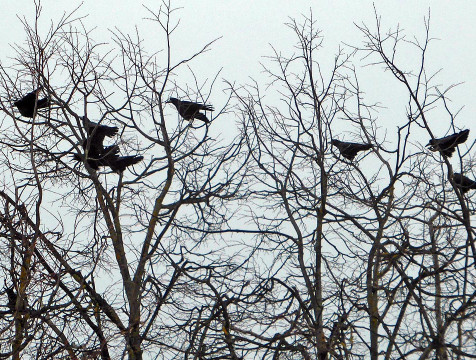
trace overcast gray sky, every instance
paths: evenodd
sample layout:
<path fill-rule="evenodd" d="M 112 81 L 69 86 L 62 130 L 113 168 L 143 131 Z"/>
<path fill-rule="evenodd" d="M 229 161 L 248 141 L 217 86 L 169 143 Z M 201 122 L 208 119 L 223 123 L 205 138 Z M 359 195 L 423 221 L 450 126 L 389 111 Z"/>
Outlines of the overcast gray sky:
<path fill-rule="evenodd" d="M 243 0 L 239 1 L 217 0 L 172 0 L 172 5 L 183 8 L 176 15 L 182 22 L 172 44 L 177 52 L 189 53 L 214 38 L 223 37 L 213 46 L 213 50 L 193 65 L 193 70 L 207 78 L 223 67 L 222 77 L 239 83 L 248 82 L 249 75 L 260 80 L 262 76 L 260 62 L 266 61 L 261 57 L 271 54 L 270 43 L 280 50 L 290 51 L 295 41 L 294 35 L 284 24 L 290 17 L 299 18 L 311 10 L 324 37 L 324 48 L 321 54 L 331 60 L 342 42 L 359 45 L 364 38 L 354 25 L 364 22 L 370 26 L 375 24 L 373 3 L 369 1 L 330 0 L 326 1 Z M 469 126 L 473 121 L 474 106 L 473 94 L 476 84 L 476 68 L 473 64 L 476 52 L 476 34 L 474 20 L 476 16 L 476 2 L 471 0 L 463 1 L 426 1 L 395 0 L 376 2 L 377 12 L 381 15 L 384 29 L 398 25 L 406 31 L 407 36 L 424 36 L 423 19 L 431 8 L 431 35 L 440 40 L 433 43 L 427 60 L 434 70 L 443 68 L 439 80 L 443 88 L 453 83 L 466 82 L 451 93 L 454 109 L 465 106 L 458 120 L 462 126 L 463 119 Z M 157 36 L 155 51 L 164 48 L 163 39 L 151 22 L 143 19 L 149 15 L 141 2 L 122 0 L 84 0 L 79 14 L 86 15 L 85 24 L 91 28 L 96 27 L 93 37 L 100 41 L 109 41 L 110 37 L 108 30 L 117 27 L 126 32 L 133 32 L 135 24 L 152 39 Z M 2 6 L 3 19 L 0 25 L 3 36 L 0 45 L 2 49 L 2 62 L 11 52 L 7 44 L 23 40 L 22 26 L 16 15 L 31 19 L 34 14 L 34 5 L 32 1 L 3 1 Z M 373 78 L 365 90 L 371 96 L 382 96 L 377 100 L 387 107 L 395 95 L 394 87 L 399 85 L 382 77 L 380 82 Z M 53 0 L 42 0 L 44 25 L 48 25 L 48 19 L 58 19 L 64 11 L 69 11 L 81 3 L 77 1 L 61 2 Z M 158 9 L 160 1 L 147 1 L 142 3 L 150 9 Z M 378 80 L 381 75 L 374 69 Z M 415 55 L 410 53 L 409 58 Z"/>

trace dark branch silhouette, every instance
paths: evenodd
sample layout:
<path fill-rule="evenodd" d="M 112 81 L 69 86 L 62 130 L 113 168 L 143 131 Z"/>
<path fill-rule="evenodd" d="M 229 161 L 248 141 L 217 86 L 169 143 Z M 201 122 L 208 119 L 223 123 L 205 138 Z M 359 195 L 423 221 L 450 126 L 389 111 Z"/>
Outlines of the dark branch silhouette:
<path fill-rule="evenodd" d="M 361 144 L 357 143 L 345 142 L 333 139 L 332 138 L 331 143 L 331 144 L 337 147 L 342 155 L 344 157 L 352 161 L 359 151 L 363 151 L 371 149 L 374 146 L 370 144 Z"/>
<path fill-rule="evenodd" d="M 435 152 L 436 151 L 440 151 L 444 156 L 451 157 L 456 148 L 456 146 L 463 143 L 468 139 L 469 131 L 471 130 L 467 129 L 457 133 L 442 138 L 436 139 L 431 139 L 427 145 L 431 151 Z"/>
<path fill-rule="evenodd" d="M 204 104 L 187 101 L 182 101 L 176 98 L 171 97 L 166 103 L 170 103 L 174 104 L 177 110 L 182 117 L 186 120 L 190 121 L 194 119 L 194 118 L 205 122 L 206 123 L 210 122 L 206 115 L 198 111 L 201 110 L 208 111 L 212 111 L 214 110 L 213 106 Z"/>
<path fill-rule="evenodd" d="M 463 193 L 465 193 L 471 189 L 476 189 L 476 181 L 472 180 L 467 177 L 463 175 L 458 173 L 454 173 L 453 178 L 453 180 L 457 187 L 461 189 Z"/>
<path fill-rule="evenodd" d="M 36 106 L 36 110 L 43 108 L 50 107 L 50 103 L 49 98 L 37 99 L 39 92 L 43 89 L 40 87 L 35 90 L 29 93 L 23 97 L 19 100 L 15 101 L 14 104 L 19 110 L 21 115 L 25 117 L 33 118 L 35 111 L 35 104 Z"/>

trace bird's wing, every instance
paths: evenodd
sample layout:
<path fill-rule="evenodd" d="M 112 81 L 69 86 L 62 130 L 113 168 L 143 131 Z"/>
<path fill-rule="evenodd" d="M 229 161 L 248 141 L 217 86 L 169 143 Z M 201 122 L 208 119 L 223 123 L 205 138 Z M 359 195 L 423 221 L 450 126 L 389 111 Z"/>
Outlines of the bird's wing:
<path fill-rule="evenodd" d="M 37 109 L 45 108 L 50 106 L 50 102 L 48 98 L 44 98 L 37 101 Z"/>
<path fill-rule="evenodd" d="M 198 112 L 192 116 L 197 119 L 206 122 L 204 123 L 208 123 L 210 122 L 208 118 L 207 118 L 205 114 Z"/>

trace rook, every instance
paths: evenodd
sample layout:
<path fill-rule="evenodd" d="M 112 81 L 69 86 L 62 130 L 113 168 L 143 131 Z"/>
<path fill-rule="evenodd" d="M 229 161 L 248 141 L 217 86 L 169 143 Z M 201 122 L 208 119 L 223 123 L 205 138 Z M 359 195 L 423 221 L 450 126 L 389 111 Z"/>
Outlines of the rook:
<path fill-rule="evenodd" d="M 451 157 L 457 145 L 464 143 L 467 139 L 469 134 L 469 128 L 458 133 L 453 134 L 442 138 L 430 140 L 426 147 L 430 147 L 429 148 L 432 152 L 439 151 L 444 155 L 448 157 Z"/>
<path fill-rule="evenodd" d="M 195 118 L 199 120 L 206 122 L 204 123 L 209 123 L 209 121 L 205 114 L 201 113 L 200 110 L 208 111 L 212 111 L 214 110 L 213 106 L 204 104 L 187 101 L 182 101 L 176 98 L 171 97 L 171 98 L 165 102 L 174 104 L 177 110 L 182 117 L 186 120 L 190 121 Z"/>
<path fill-rule="evenodd" d="M 21 115 L 25 117 L 33 118 L 36 106 L 36 110 L 43 108 L 50 107 L 50 101 L 46 98 L 41 99 L 37 99 L 39 91 L 41 91 L 42 87 L 40 87 L 35 90 L 29 93 L 23 97 L 19 100 L 15 101 L 14 104 L 18 109 Z"/>
<path fill-rule="evenodd" d="M 359 151 L 363 151 L 371 149 L 373 146 L 370 144 L 361 144 L 357 143 L 345 142 L 333 139 L 332 138 L 331 143 L 331 144 L 337 147 L 342 155 L 344 157 L 352 161 Z"/>
<path fill-rule="evenodd" d="M 457 187 L 460 188 L 463 193 L 465 193 L 471 189 L 476 189 L 476 181 L 469 179 L 469 178 L 458 173 L 454 173 L 453 176 L 453 180 Z"/>

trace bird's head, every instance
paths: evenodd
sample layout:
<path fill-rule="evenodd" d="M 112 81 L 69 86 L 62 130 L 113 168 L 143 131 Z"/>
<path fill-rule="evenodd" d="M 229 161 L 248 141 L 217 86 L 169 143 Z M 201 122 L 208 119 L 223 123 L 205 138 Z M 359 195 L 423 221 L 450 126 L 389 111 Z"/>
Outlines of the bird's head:
<path fill-rule="evenodd" d="M 331 140 L 331 145 L 337 146 L 342 143 L 341 142 L 341 141 L 334 139 Z"/>
<path fill-rule="evenodd" d="M 434 141 L 432 138 L 427 145 L 426 146 L 426 147 L 430 147 L 431 149 L 432 150 L 433 150 L 434 142 Z"/>
<path fill-rule="evenodd" d="M 177 98 L 171 97 L 170 96 L 169 100 L 166 101 L 166 103 L 171 103 L 175 105 L 177 105 L 179 101 Z"/>

